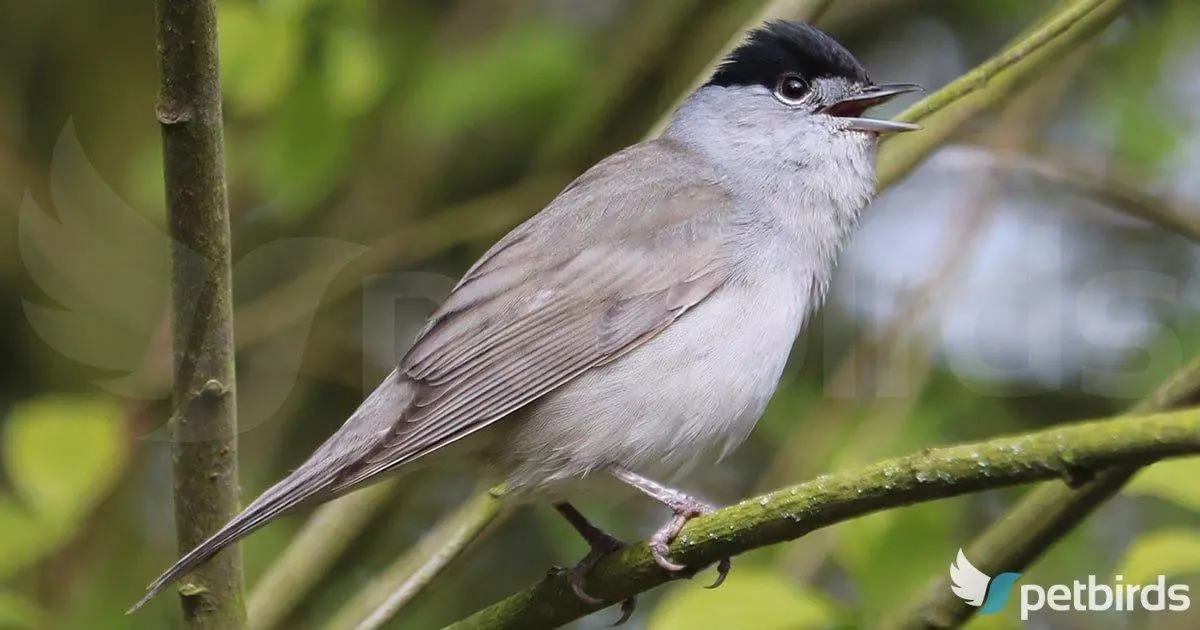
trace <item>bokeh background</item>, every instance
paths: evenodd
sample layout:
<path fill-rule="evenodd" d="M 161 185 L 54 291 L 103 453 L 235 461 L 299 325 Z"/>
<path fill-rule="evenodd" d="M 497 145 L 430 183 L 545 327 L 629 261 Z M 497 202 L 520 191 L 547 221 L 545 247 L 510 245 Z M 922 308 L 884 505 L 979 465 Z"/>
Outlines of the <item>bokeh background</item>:
<path fill-rule="evenodd" d="M 301 461 L 385 374 L 424 314 L 480 252 L 595 160 L 643 137 L 762 1 L 636 0 L 221 0 L 220 17 L 229 194 L 233 217 L 243 497 L 248 500 Z M 724 464 L 699 471 L 688 487 L 718 503 L 928 446 L 985 438 L 1120 412 L 1200 351 L 1196 244 L 1134 218 L 1157 206 L 1200 223 L 1200 6 L 1190 0 L 1146 0 L 996 115 L 979 121 L 875 202 L 840 268 L 827 306 L 798 343 L 778 395 L 749 441 Z M 159 136 L 154 114 L 157 84 L 153 13 L 146 1 L 0 2 L 0 487 L 0 628 L 178 628 L 176 598 L 163 596 L 135 616 L 122 616 L 147 582 L 175 558 L 168 445 L 164 442 L 170 358 L 165 316 L 168 283 Z M 739 558 L 727 584 L 714 592 L 681 582 L 645 595 L 630 628 L 858 628 L 896 616 L 950 563 L 956 551 L 1021 495 L 1019 489 L 928 504 L 864 518 Z M 940 86 L 986 58 L 1050 6 L 1043 0 L 839 0 L 820 22 L 860 56 L 875 78 Z M 1023 580 L 1043 584 L 1122 573 L 1127 583 L 1150 582 L 1160 572 L 1200 590 L 1200 461 L 1156 466 L 1036 565 Z M 445 572 L 388 627 L 437 628 L 577 560 L 586 548 L 550 508 L 541 505 L 514 513 Z M 317 628 L 474 489 L 474 479 L 459 471 L 433 471 L 408 478 L 281 627 Z M 1200 608 L 1190 613 L 1041 613 L 1025 628 L 1197 628 Z M 593 519 L 628 540 L 645 537 L 666 515 L 644 500 L 580 505 Z M 243 544 L 251 586 L 305 521 L 300 514 L 276 522 Z M 1021 628 L 1014 605 L 972 628 Z M 599 628 L 617 618 L 610 609 L 575 624 Z"/>

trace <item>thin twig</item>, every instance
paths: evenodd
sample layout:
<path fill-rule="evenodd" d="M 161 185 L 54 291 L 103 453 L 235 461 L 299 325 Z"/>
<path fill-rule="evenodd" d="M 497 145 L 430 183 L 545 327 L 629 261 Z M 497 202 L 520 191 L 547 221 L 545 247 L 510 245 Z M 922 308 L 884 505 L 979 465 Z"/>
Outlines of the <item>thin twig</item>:
<path fill-rule="evenodd" d="M 161 83 L 156 115 L 161 127 L 168 224 L 171 238 L 174 372 L 172 428 L 173 441 L 175 516 L 179 548 L 188 550 L 204 540 L 238 512 L 239 496 L 236 448 L 236 424 L 229 213 L 224 178 L 221 99 L 218 69 L 216 0 L 181 2 L 159 0 L 155 3 Z M 240 550 L 232 546 L 192 573 L 180 586 L 185 627 L 191 630 L 234 630 L 245 626 Z"/>
<path fill-rule="evenodd" d="M 965 125 L 1006 101 L 1055 63 L 1062 60 L 1113 22 L 1127 5 L 1127 0 L 1077 0 L 1053 18 L 1031 32 L 1036 46 L 1021 41 L 998 56 L 1003 62 L 989 62 L 977 67 L 939 91 L 920 101 L 898 116 L 897 120 L 922 123 L 924 129 L 920 133 L 900 134 L 886 139 L 881 148 L 878 160 L 878 185 L 882 189 L 906 175 Z M 1076 18 L 1063 29 L 1064 16 Z"/>
<path fill-rule="evenodd" d="M 283 626 L 292 612 L 322 579 L 327 578 L 328 570 L 353 542 L 362 529 L 394 494 L 394 483 L 375 485 L 332 502 L 319 509 L 255 585 L 249 601 L 249 630 L 264 630 Z"/>
<path fill-rule="evenodd" d="M 502 503 L 498 492 L 483 491 L 471 498 L 422 539 L 414 549 L 397 560 L 372 582 L 371 586 L 345 605 L 326 627 L 330 630 L 377 630 L 419 593 L 472 543 L 478 540 L 483 532 L 495 522 L 502 509 Z"/>
<path fill-rule="evenodd" d="M 1144 221 L 1200 244 L 1200 207 L 1182 200 L 1149 192 L 1135 183 L 1132 179 L 1110 169 L 1103 173 L 1096 172 L 1060 156 L 1042 156 L 1021 152 L 989 149 L 985 147 L 955 146 L 953 159 L 946 162 L 954 168 L 989 168 L 1009 173 L 1027 173 L 1052 183 L 1064 185 L 1117 211 Z"/>
<path fill-rule="evenodd" d="M 1062 36 L 1082 22 L 1094 11 L 1104 4 L 1106 0 L 1084 0 L 1068 6 L 1003 52 L 987 61 L 940 90 L 937 98 L 924 99 L 904 112 L 899 118 L 911 122 L 918 122 L 942 108 L 944 104 L 955 102 L 987 85 L 990 78 L 1019 63 L 1056 41 L 1061 41 Z"/>

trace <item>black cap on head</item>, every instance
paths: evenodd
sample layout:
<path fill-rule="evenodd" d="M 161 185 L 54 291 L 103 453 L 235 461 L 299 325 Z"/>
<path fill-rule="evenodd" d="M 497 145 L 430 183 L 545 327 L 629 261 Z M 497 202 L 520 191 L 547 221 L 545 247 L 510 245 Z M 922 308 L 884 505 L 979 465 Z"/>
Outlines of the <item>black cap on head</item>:
<path fill-rule="evenodd" d="M 821 77 L 838 77 L 861 83 L 869 83 L 865 70 L 849 51 L 826 33 L 809 24 L 779 20 L 770 22 L 748 34 L 747 40 L 732 51 L 719 66 L 707 84 L 716 86 L 761 85 L 773 89 L 781 76 L 786 73 L 797 73 L 809 81 Z"/>

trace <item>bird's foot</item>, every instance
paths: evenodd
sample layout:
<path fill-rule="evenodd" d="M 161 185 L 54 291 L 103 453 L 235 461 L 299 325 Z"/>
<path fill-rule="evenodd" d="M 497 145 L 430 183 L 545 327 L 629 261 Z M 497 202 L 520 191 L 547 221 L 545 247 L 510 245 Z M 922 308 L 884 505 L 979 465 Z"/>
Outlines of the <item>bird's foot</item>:
<path fill-rule="evenodd" d="M 649 545 L 654 560 L 662 568 L 673 573 L 684 571 L 689 567 L 671 561 L 668 557 L 670 543 L 674 541 L 689 520 L 713 512 L 715 508 L 684 493 L 665 486 L 627 470 L 615 467 L 609 471 L 614 476 L 670 508 L 674 514 L 671 520 L 652 536 Z M 724 558 L 717 563 L 718 578 L 706 588 L 716 588 L 724 582 L 731 567 L 730 558 Z"/>
<path fill-rule="evenodd" d="M 671 572 L 680 572 L 686 570 L 686 566 L 671 561 L 668 557 L 670 543 L 676 539 L 687 521 L 714 511 L 712 506 L 680 493 L 676 493 L 670 499 L 662 501 L 675 512 L 673 518 L 652 536 L 649 544 L 653 558 L 660 567 Z M 717 564 L 718 575 L 715 581 L 706 588 L 717 588 L 724 582 L 731 568 L 731 559 L 723 558 Z"/>
<path fill-rule="evenodd" d="M 574 593 L 581 601 L 593 605 L 601 604 L 606 601 L 592 596 L 585 590 L 585 581 L 588 574 L 602 558 L 609 554 L 620 550 L 628 546 L 627 544 L 590 523 L 574 507 L 562 502 L 554 507 L 572 524 L 587 542 L 590 548 L 589 553 L 573 567 L 569 570 L 568 583 Z M 620 603 L 621 616 L 612 626 L 618 626 L 629 620 L 636 608 L 636 597 L 630 597 Z"/>
<path fill-rule="evenodd" d="M 598 535 L 588 540 L 590 547 L 589 553 L 573 567 L 569 570 L 568 583 L 574 593 L 580 600 L 593 605 L 603 604 L 604 600 L 591 596 L 585 589 L 586 576 L 602 558 L 609 554 L 627 547 L 626 543 L 606 533 L 598 531 Z M 612 626 L 618 626 L 629 620 L 636 608 L 636 597 L 632 597 L 622 601 L 620 605 L 621 616 Z"/>

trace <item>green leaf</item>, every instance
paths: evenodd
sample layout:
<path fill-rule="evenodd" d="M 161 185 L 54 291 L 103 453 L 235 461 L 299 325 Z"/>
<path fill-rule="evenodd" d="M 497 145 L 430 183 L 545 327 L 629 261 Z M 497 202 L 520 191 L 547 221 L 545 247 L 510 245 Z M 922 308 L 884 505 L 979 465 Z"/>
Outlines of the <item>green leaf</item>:
<path fill-rule="evenodd" d="M 33 600 L 14 593 L 0 591 L 0 628 L 33 628 L 42 627 L 42 613 L 37 604 Z"/>
<path fill-rule="evenodd" d="M 8 578 L 18 571 L 34 563 L 52 547 L 55 539 L 31 514 L 10 497 L 0 495 L 0 532 L 4 532 L 0 539 L 0 580 Z"/>
<path fill-rule="evenodd" d="M 48 397 L 20 404 L 14 408 L 6 424 L 2 444 L 9 475 L 20 499 L 44 527 L 59 535 L 65 533 L 115 481 L 125 453 L 118 420 L 119 411 L 113 402 L 102 399 L 81 399 Z"/>
<path fill-rule="evenodd" d="M 300 79 L 291 96 L 283 102 L 273 117 L 267 134 L 258 147 L 259 176 L 263 195 L 285 210 L 295 211 L 308 209 L 331 190 L 336 183 L 342 180 L 343 174 L 350 164 L 351 133 L 346 119 L 336 116 L 327 97 L 325 82 L 319 74 L 309 73 Z"/>
<path fill-rule="evenodd" d="M 648 630 L 693 630 L 697 628 L 720 628 L 724 630 L 797 630 L 828 627 L 835 620 L 837 609 L 821 594 L 798 587 L 778 573 L 758 568 L 745 567 L 738 571 L 737 579 L 728 580 L 720 589 L 709 590 L 690 582 L 669 592 L 652 613 L 647 626 Z"/>
<path fill-rule="evenodd" d="M 1153 582 L 1158 575 L 1179 576 L 1200 573 L 1200 532 L 1181 528 L 1159 530 L 1139 537 L 1130 545 L 1116 573 L 1123 576 L 1125 584 L 1141 584 Z"/>
<path fill-rule="evenodd" d="M 581 65 L 578 38 L 565 34 L 560 27 L 544 24 L 531 24 L 504 33 L 472 50 L 464 50 L 432 58 L 410 95 L 414 127 L 428 138 L 437 138 L 503 112 L 510 112 L 558 94 L 572 84 L 573 75 Z"/>
<path fill-rule="evenodd" d="M 871 573 L 874 567 L 874 561 L 878 559 L 877 552 L 897 524 L 900 514 L 900 510 L 889 510 L 866 515 L 837 525 L 833 529 L 838 540 L 834 555 L 847 571 L 853 575 L 866 575 Z"/>
<path fill-rule="evenodd" d="M 1188 509 L 1200 512 L 1200 458 L 1186 458 L 1159 463 L 1141 471 L 1125 489 L 1126 494 L 1137 496 L 1151 496 L 1166 500 Z"/>
<path fill-rule="evenodd" d="M 293 84 L 299 66 L 303 41 L 299 16 L 266 14 L 254 5 L 222 2 L 219 6 L 219 44 L 222 87 L 227 100 L 247 112 L 259 114 L 266 112 L 279 102 Z"/>
<path fill-rule="evenodd" d="M 930 503 L 875 514 L 840 524 L 834 528 L 839 539 L 834 555 L 853 583 L 858 611 L 869 625 L 880 621 L 911 603 L 925 590 L 929 576 L 944 575 L 953 559 L 953 551 L 947 548 L 947 541 L 953 540 L 953 524 L 958 521 L 958 505 L 951 503 Z M 915 579 L 898 579 L 898 576 L 911 576 Z"/>
<path fill-rule="evenodd" d="M 376 44 L 361 32 L 340 28 L 330 33 L 324 46 L 326 66 L 325 76 L 328 83 L 329 99 L 333 110 L 341 115 L 351 117 L 361 115 L 377 104 L 383 92 L 385 70 Z"/>

